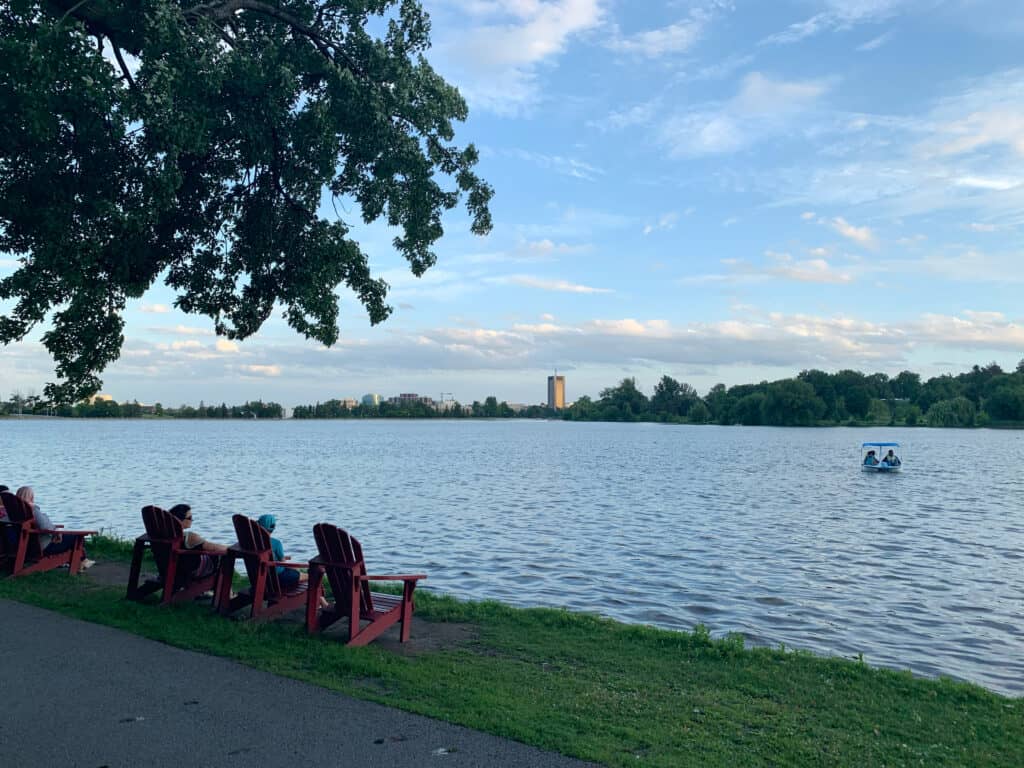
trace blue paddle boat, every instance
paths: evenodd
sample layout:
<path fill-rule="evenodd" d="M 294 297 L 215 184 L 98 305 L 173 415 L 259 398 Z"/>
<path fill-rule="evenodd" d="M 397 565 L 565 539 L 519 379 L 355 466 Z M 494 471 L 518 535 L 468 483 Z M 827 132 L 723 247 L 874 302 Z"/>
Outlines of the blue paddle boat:
<path fill-rule="evenodd" d="M 863 442 L 862 447 L 862 469 L 867 472 L 888 473 L 899 472 L 902 466 L 900 446 L 899 442 Z"/>

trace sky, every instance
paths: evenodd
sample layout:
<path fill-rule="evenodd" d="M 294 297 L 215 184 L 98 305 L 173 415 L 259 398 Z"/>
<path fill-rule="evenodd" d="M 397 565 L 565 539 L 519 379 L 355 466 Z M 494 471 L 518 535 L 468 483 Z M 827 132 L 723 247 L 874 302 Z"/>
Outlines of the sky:
<path fill-rule="evenodd" d="M 457 127 L 457 144 L 474 143 L 480 151 L 479 173 L 495 187 L 492 234 L 474 237 L 464 208 L 448 215 L 436 265 L 418 280 L 389 245 L 395 233 L 382 224 L 355 228 L 375 273 L 390 284 L 391 319 L 373 327 L 355 297 L 341 292 L 341 341 L 330 350 L 304 339 L 277 317 L 247 341 L 216 338 L 209 319 L 173 309 L 174 293 L 160 284 L 129 306 L 123 357 L 105 371 L 103 391 L 118 399 L 170 405 L 264 398 L 289 406 L 370 393 L 411 392 L 468 403 L 492 395 L 509 402 L 542 403 L 549 373 L 565 375 L 568 401 L 633 377 L 648 394 L 663 374 L 691 384 L 702 394 L 718 381 L 731 385 L 793 376 L 802 369 L 920 372 L 925 378 L 995 361 L 1011 370 L 1024 356 L 1024 248 L 1024 2 L 1004 0 L 425 0 L 434 25 L 430 62 L 466 96 L 471 116 Z M 0 351 L 0 394 L 40 392 L 54 369 L 39 341 L 41 331 Z M 17 265 L 0 254 L 0 276 Z"/>

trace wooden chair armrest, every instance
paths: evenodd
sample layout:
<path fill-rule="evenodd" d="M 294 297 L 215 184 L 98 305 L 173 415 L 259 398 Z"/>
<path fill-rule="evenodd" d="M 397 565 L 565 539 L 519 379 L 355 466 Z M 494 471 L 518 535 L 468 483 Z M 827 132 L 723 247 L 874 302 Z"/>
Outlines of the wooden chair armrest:
<path fill-rule="evenodd" d="M 415 574 L 413 575 L 365 575 L 358 577 L 360 581 L 414 581 L 427 578 L 426 574 Z"/>
<path fill-rule="evenodd" d="M 221 556 L 221 553 L 217 553 L 206 550 L 201 547 L 187 548 L 182 545 L 172 545 L 171 552 L 175 554 L 205 554 L 214 557 Z"/>
<path fill-rule="evenodd" d="M 299 568 L 308 568 L 308 562 L 283 561 L 268 561 L 269 565 L 298 569 Z"/>
<path fill-rule="evenodd" d="M 29 533 L 37 534 L 41 533 L 46 534 L 75 535 L 93 535 L 98 533 L 98 531 L 74 530 L 66 530 L 59 526 L 52 529 L 44 529 L 32 528 Z"/>
<path fill-rule="evenodd" d="M 348 563 L 343 563 L 326 560 L 319 555 L 309 559 L 309 566 L 311 567 L 318 566 L 325 569 L 332 568 L 352 568 L 354 564 Z"/>

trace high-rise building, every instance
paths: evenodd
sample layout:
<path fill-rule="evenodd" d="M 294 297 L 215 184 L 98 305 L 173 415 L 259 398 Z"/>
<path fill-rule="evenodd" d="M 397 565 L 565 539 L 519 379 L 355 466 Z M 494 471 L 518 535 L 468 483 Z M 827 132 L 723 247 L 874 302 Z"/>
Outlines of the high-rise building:
<path fill-rule="evenodd" d="M 379 406 L 383 398 L 380 394 L 371 393 L 363 396 L 361 401 L 363 406 L 372 407 Z"/>
<path fill-rule="evenodd" d="M 548 389 L 548 407 L 552 409 L 563 409 L 565 406 L 565 376 L 554 375 L 548 377 L 547 381 Z"/>

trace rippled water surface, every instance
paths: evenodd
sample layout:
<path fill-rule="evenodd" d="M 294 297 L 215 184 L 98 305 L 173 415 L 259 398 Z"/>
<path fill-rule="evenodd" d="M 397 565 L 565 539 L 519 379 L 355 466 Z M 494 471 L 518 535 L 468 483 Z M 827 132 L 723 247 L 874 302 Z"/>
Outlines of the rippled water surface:
<path fill-rule="evenodd" d="M 1024 694 L 1024 435 L 1009 431 L 798 429 L 482 421 L 267 422 L 29 420 L 0 420 L 0 483 L 35 485 L 37 500 L 57 523 L 104 527 L 127 537 L 138 534 L 143 504 L 192 503 L 198 532 L 216 541 L 232 541 L 230 514 L 275 512 L 286 553 L 296 558 L 313 554 L 311 525 L 325 519 L 348 529 L 363 541 L 371 571 L 428 572 L 426 587 L 467 597 L 595 611 L 623 620 L 686 629 L 701 621 L 717 634 L 741 631 L 751 643 L 789 646 L 846 656 L 862 653 L 869 663 L 967 679 L 1015 696 Z M 859 470 L 859 443 L 865 439 L 899 440 L 905 444 L 904 471 L 898 475 L 868 475 Z"/>

